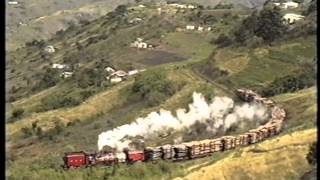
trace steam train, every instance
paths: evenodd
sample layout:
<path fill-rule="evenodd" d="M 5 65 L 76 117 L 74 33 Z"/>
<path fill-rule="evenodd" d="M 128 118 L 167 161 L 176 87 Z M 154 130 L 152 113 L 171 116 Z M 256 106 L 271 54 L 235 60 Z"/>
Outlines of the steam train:
<path fill-rule="evenodd" d="M 121 152 L 108 152 L 88 153 L 83 151 L 77 152 L 65 153 L 63 159 L 64 163 L 63 167 L 66 169 L 95 166 L 109 166 L 121 163 L 131 164 L 137 162 L 144 162 L 162 160 L 173 161 L 188 160 L 208 156 L 216 152 L 228 150 L 238 147 L 257 143 L 275 135 L 279 134 L 282 128 L 284 120 L 286 116 L 286 111 L 283 109 L 275 105 L 273 101 L 263 97 L 250 90 L 238 89 L 236 93 L 243 100 L 247 102 L 253 102 L 261 103 L 271 108 L 271 118 L 267 123 L 255 129 L 252 129 L 245 133 L 235 136 L 223 136 L 219 138 L 188 142 L 175 145 L 168 144 L 166 145 L 155 147 L 148 147 L 141 151 L 135 150 L 133 151 L 126 149 Z"/>

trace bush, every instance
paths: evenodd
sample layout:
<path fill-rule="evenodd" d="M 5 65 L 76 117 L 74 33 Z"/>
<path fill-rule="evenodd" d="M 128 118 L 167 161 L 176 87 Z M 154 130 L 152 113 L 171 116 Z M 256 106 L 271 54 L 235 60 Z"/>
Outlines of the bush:
<path fill-rule="evenodd" d="M 281 77 L 276 79 L 266 87 L 260 90 L 261 95 L 267 97 L 272 96 L 283 93 L 292 92 L 305 88 L 313 86 L 315 84 L 316 80 L 315 69 L 310 69 L 312 70 L 305 70 L 301 72 L 296 72 L 295 74 L 284 76 L 286 77 Z"/>
<path fill-rule="evenodd" d="M 255 36 L 253 36 L 251 40 L 247 41 L 246 44 L 249 48 L 256 48 L 263 44 L 263 39 L 259 37 Z"/>
<path fill-rule="evenodd" d="M 22 108 L 16 108 L 18 109 L 14 109 L 12 112 L 12 118 L 17 119 L 17 118 L 21 118 L 24 113 L 24 109 Z"/>
<path fill-rule="evenodd" d="M 206 100 L 206 101 L 211 102 L 214 96 L 214 92 L 213 88 L 209 87 L 211 86 L 206 85 L 202 87 L 201 88 L 199 91 L 204 97 Z"/>
<path fill-rule="evenodd" d="M 232 44 L 232 41 L 229 37 L 222 33 L 222 35 L 221 33 L 217 39 L 214 39 L 210 42 L 215 44 L 220 48 L 222 48 L 228 46 Z"/>
<path fill-rule="evenodd" d="M 67 92 L 60 92 L 52 94 L 42 99 L 41 100 L 41 104 L 36 111 L 37 112 L 41 112 L 59 108 L 76 106 L 80 104 L 88 98 L 93 94 L 93 91 L 91 90 L 82 90 L 78 91 L 74 90 L 75 91 Z"/>
<path fill-rule="evenodd" d="M 262 9 L 258 15 L 257 11 L 253 12 L 250 16 L 243 20 L 240 26 L 234 31 L 235 41 L 241 44 L 243 44 L 247 41 L 252 39 L 252 37 L 256 36 L 263 39 L 266 42 L 271 42 L 283 36 L 284 33 L 286 29 L 286 27 L 282 22 L 282 16 L 280 12 L 280 9 L 276 7 L 272 8 L 266 7 L 263 10 Z"/>
<path fill-rule="evenodd" d="M 315 142 L 311 144 L 309 148 L 309 151 L 306 158 L 309 164 L 314 165 L 316 165 L 317 161 L 317 153 L 318 155 L 317 150 L 317 142 Z"/>
<path fill-rule="evenodd" d="M 213 8 L 215 9 L 232 9 L 234 7 L 233 4 L 222 4 L 220 3 Z"/>
<path fill-rule="evenodd" d="M 167 79 L 166 75 L 163 71 L 159 70 L 155 70 L 157 71 L 149 71 L 145 73 L 136 76 L 135 81 L 131 89 L 130 98 L 131 99 L 138 100 L 146 100 L 147 102 L 150 106 L 154 106 L 159 104 L 164 101 L 167 97 L 172 96 L 176 91 L 178 87 L 175 86 L 171 81 Z"/>
<path fill-rule="evenodd" d="M 33 134 L 33 132 L 31 128 L 23 127 L 21 130 L 24 135 L 24 137 L 27 137 L 25 138 L 32 136 Z"/>
<path fill-rule="evenodd" d="M 285 27 L 282 22 L 282 16 L 280 12 L 280 9 L 276 8 L 271 9 L 265 8 L 260 13 L 257 19 L 257 22 L 255 30 L 255 35 L 264 39 L 265 41 L 270 42 L 271 42 L 278 38 L 282 36 L 285 29 Z"/>
<path fill-rule="evenodd" d="M 42 90 L 56 85 L 60 80 L 59 71 L 57 69 L 53 69 L 49 67 L 48 66 L 45 70 L 45 72 L 40 73 L 36 76 L 40 76 L 40 80 L 32 89 L 32 91 Z"/>
<path fill-rule="evenodd" d="M 44 136 L 45 138 L 44 133 L 41 127 L 37 127 L 36 132 L 35 132 L 37 137 L 40 139 L 44 138 Z"/>

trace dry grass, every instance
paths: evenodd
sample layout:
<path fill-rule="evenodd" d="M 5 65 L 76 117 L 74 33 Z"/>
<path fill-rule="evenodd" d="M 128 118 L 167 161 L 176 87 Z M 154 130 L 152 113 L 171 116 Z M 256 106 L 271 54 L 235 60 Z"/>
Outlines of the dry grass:
<path fill-rule="evenodd" d="M 126 87 L 132 83 L 133 80 L 121 83 L 115 86 L 109 90 L 102 92 L 88 99 L 78 106 L 70 108 L 66 108 L 49 111 L 41 113 L 35 113 L 28 117 L 16 122 L 12 124 L 7 124 L 7 131 L 10 136 L 20 131 L 24 127 L 31 126 L 32 122 L 38 121 L 38 125 L 42 127 L 45 130 L 53 126 L 53 121 L 58 118 L 65 124 L 77 120 L 81 121 L 96 117 L 99 113 L 103 113 L 108 111 L 125 100 L 119 96 L 119 90 Z"/>
<path fill-rule="evenodd" d="M 189 174 L 183 178 L 176 178 L 176 180 L 186 179 L 187 180 L 199 179 L 203 180 L 210 179 L 229 180 L 246 179 L 298 179 L 303 173 L 307 171 L 310 167 L 305 158 L 309 148 L 309 144 L 316 140 L 316 128 L 306 130 L 297 132 L 279 137 L 263 142 L 256 147 L 252 146 L 243 149 L 239 156 L 232 154 L 226 158 L 216 163 L 202 168 Z M 255 149 L 263 150 L 267 152 L 258 152 L 251 151 Z"/>
<path fill-rule="evenodd" d="M 249 61 L 249 58 L 247 54 L 237 53 L 230 50 L 222 50 L 218 51 L 214 58 L 218 65 L 220 69 L 226 70 L 231 74 L 241 72 L 247 65 Z"/>

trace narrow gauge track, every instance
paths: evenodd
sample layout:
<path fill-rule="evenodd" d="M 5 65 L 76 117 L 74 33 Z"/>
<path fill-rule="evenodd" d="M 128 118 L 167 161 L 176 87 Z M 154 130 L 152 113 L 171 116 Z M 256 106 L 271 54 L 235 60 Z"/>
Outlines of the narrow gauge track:
<path fill-rule="evenodd" d="M 257 143 L 274 136 L 280 133 L 283 127 L 283 123 L 286 117 L 286 111 L 277 105 L 272 101 L 259 95 L 251 90 L 243 89 L 239 89 L 235 92 L 243 101 L 260 103 L 270 108 L 271 108 L 271 117 L 267 123 L 240 135 L 232 136 L 224 136 L 214 139 L 209 139 L 198 141 L 187 142 L 175 145 L 168 144 L 166 145 L 155 147 L 148 147 L 141 151 L 133 150 L 135 151 L 125 150 L 122 152 L 108 152 L 88 153 L 83 151 L 66 153 L 63 158 L 64 164 L 62 167 L 66 169 L 71 169 L 83 167 L 100 166 L 110 166 L 122 163 L 132 164 L 139 161 L 144 162 L 162 160 L 172 161 L 175 162 L 194 159 L 209 156 L 217 152 L 224 151 Z"/>

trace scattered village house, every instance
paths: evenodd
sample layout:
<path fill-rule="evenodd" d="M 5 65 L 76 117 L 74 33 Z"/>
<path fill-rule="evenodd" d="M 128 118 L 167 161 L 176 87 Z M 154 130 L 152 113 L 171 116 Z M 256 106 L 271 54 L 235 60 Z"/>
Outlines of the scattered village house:
<path fill-rule="evenodd" d="M 198 26 L 197 29 L 198 31 L 202 31 L 206 30 L 207 31 L 211 31 L 212 29 L 212 27 L 208 27 L 206 28 L 202 26 Z M 187 25 L 186 28 L 186 30 L 195 30 L 196 28 L 196 26 L 192 25 Z M 177 30 L 178 32 L 178 29 Z"/>
<path fill-rule="evenodd" d="M 114 69 L 110 67 L 106 67 L 105 70 L 106 71 L 109 73 L 114 73 L 116 71 Z"/>
<path fill-rule="evenodd" d="M 191 25 L 187 25 L 186 28 L 188 30 L 194 30 L 195 28 L 195 26 Z"/>
<path fill-rule="evenodd" d="M 55 48 L 51 45 L 47 46 L 44 50 L 49 53 L 54 53 L 55 52 Z"/>
<path fill-rule="evenodd" d="M 195 9 L 197 7 L 193 5 L 188 5 L 187 8 L 190 9 Z"/>
<path fill-rule="evenodd" d="M 137 40 L 131 44 L 131 47 L 136 47 L 140 49 L 141 47 L 143 49 L 150 48 L 153 46 L 149 44 L 149 46 L 145 41 L 144 43 L 142 38 L 137 38 Z"/>
<path fill-rule="evenodd" d="M 283 18 L 285 22 L 283 23 L 290 24 L 291 24 L 295 22 L 304 18 L 304 16 L 292 13 L 288 13 L 284 15 Z"/>
<path fill-rule="evenodd" d="M 128 75 L 126 72 L 120 70 L 118 71 L 117 71 L 113 73 L 109 76 L 108 75 L 107 79 L 110 80 L 111 83 L 117 83 L 122 81 L 126 79 Z"/>
<path fill-rule="evenodd" d="M 19 3 L 16 1 L 9 1 L 8 4 L 11 5 L 17 5 Z"/>
<path fill-rule="evenodd" d="M 187 9 L 187 8 L 189 9 L 193 9 L 197 8 L 193 5 L 189 4 L 190 5 L 182 4 L 172 3 L 174 4 L 168 4 L 168 5 L 176 8 Z"/>
<path fill-rule="evenodd" d="M 135 18 L 131 20 L 130 19 L 129 23 L 137 23 L 142 21 L 142 19 L 140 18 Z"/>
<path fill-rule="evenodd" d="M 52 68 L 57 69 L 61 69 L 68 68 L 68 66 L 64 64 L 54 64 L 53 63 Z"/>
<path fill-rule="evenodd" d="M 135 69 L 135 70 L 128 71 L 128 74 L 129 76 L 139 73 L 139 70 Z"/>
<path fill-rule="evenodd" d="M 274 5 L 279 7 L 283 9 L 291 9 L 296 8 L 300 5 L 298 3 L 290 1 L 291 2 L 279 3 L 273 3 Z"/>
<path fill-rule="evenodd" d="M 280 3 L 272 3 L 276 6 L 280 6 L 282 4 Z"/>
<path fill-rule="evenodd" d="M 68 78 L 72 76 L 73 72 L 64 72 L 60 74 L 60 77 L 64 78 Z"/>

